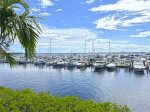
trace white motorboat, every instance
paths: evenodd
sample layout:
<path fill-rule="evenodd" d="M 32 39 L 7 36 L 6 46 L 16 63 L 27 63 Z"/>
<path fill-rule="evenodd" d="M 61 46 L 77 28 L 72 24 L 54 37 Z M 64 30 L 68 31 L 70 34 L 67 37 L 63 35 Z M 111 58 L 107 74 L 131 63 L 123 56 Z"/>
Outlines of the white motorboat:
<path fill-rule="evenodd" d="M 87 66 L 87 62 L 85 61 L 78 61 L 74 64 L 78 67 L 76 68 L 85 67 Z"/>
<path fill-rule="evenodd" d="M 108 70 L 115 70 L 117 68 L 116 63 L 112 62 L 113 63 L 110 63 L 107 65 L 106 66 Z"/>
<path fill-rule="evenodd" d="M 54 63 L 54 61 L 50 60 L 46 63 L 46 66 L 52 66 Z"/>
<path fill-rule="evenodd" d="M 42 59 L 37 59 L 35 63 L 34 61 L 34 65 L 45 65 L 47 63 Z"/>
<path fill-rule="evenodd" d="M 150 59 L 148 59 L 145 63 L 146 68 L 149 69 L 150 69 Z"/>
<path fill-rule="evenodd" d="M 59 67 L 63 67 L 64 65 L 64 61 L 62 60 L 58 60 L 57 63 L 58 68 Z"/>
<path fill-rule="evenodd" d="M 101 69 L 105 68 L 106 64 L 106 62 L 104 61 L 96 61 L 94 65 L 96 71 L 96 69 Z"/>
<path fill-rule="evenodd" d="M 132 60 L 128 58 L 125 58 L 123 62 L 123 67 L 128 68 L 130 68 L 132 64 Z"/>
<path fill-rule="evenodd" d="M 63 63 L 64 61 L 64 66 L 68 66 L 69 64 L 68 60 L 64 60 Z"/>
<path fill-rule="evenodd" d="M 139 62 L 135 61 L 134 62 L 133 64 L 134 72 L 140 72 L 144 73 L 145 66 L 144 65 L 142 61 L 137 61 Z"/>
<path fill-rule="evenodd" d="M 123 67 L 123 61 L 119 58 L 115 58 L 114 61 L 115 62 L 117 67 Z"/>
<path fill-rule="evenodd" d="M 69 60 L 68 67 L 75 67 L 76 65 L 76 60 Z"/>
<path fill-rule="evenodd" d="M 25 58 L 20 57 L 18 61 L 17 59 L 18 64 L 26 64 L 27 62 L 25 59 Z"/>

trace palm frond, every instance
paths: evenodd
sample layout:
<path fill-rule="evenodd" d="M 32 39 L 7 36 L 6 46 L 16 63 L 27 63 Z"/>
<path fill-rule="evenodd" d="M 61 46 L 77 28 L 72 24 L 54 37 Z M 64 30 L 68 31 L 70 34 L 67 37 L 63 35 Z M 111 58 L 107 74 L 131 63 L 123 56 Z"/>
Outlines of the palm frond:
<path fill-rule="evenodd" d="M 29 7 L 25 1 L 26 0 L 0 0 L 0 43 L 1 53 L 3 53 L 6 57 L 8 60 L 8 61 L 13 62 L 9 60 L 10 59 L 12 59 L 10 54 L 6 52 L 9 47 L 11 43 L 13 43 L 15 39 L 18 39 L 20 43 L 24 49 L 25 50 L 25 54 L 26 58 L 29 58 L 34 55 L 37 41 L 39 37 L 39 35 L 42 31 L 38 23 L 37 22 L 38 17 L 34 16 L 29 16 L 29 10 L 28 12 Z M 25 9 L 25 11 L 21 14 L 20 15 L 15 12 L 14 8 L 21 8 L 18 6 L 14 6 L 17 4 L 18 4 L 22 5 Z M 6 42 L 7 44 L 4 44 L 4 40 Z M 8 41 L 5 40 L 9 40 L 9 44 Z"/>
<path fill-rule="evenodd" d="M 6 59 L 4 60 L 10 64 L 10 68 L 11 66 L 12 68 L 15 63 L 16 65 L 16 61 L 12 54 L 6 52 L 4 49 L 0 48 L 0 57 L 4 59 Z"/>

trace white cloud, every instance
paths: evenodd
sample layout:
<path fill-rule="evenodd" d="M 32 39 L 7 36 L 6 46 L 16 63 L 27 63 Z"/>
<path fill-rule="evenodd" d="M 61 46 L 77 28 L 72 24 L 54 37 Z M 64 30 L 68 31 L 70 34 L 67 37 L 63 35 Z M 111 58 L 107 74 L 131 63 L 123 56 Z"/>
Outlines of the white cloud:
<path fill-rule="evenodd" d="M 100 38 L 97 34 L 97 33 L 91 30 L 87 29 L 77 28 L 61 29 L 53 28 L 49 28 L 45 26 L 41 25 L 43 32 L 41 35 L 38 46 L 40 46 L 41 50 L 43 48 L 48 50 L 49 46 L 49 42 L 51 38 L 52 45 L 52 49 L 56 49 L 52 51 L 55 52 L 70 52 L 71 50 L 74 52 L 84 52 L 84 48 L 85 40 L 86 40 L 87 47 L 86 51 L 89 52 L 91 52 L 92 48 L 92 43 L 94 39 L 94 44 L 95 52 L 108 52 L 109 48 L 109 40 L 111 44 L 111 51 L 121 52 L 122 51 L 129 51 L 131 52 L 135 49 L 134 51 L 140 52 L 141 51 L 145 51 L 150 48 L 150 46 L 149 45 L 145 45 L 131 44 L 131 42 L 126 40 L 112 40 L 105 38 Z M 59 50 L 59 51 L 57 50 L 58 48 Z"/>
<path fill-rule="evenodd" d="M 41 13 L 38 15 L 43 16 L 51 16 L 51 14 L 49 13 Z"/>
<path fill-rule="evenodd" d="M 111 12 L 112 14 L 105 17 L 99 19 L 95 22 L 97 26 L 95 27 L 97 28 L 101 28 L 105 29 L 114 30 L 126 27 L 137 25 L 145 23 L 149 23 L 150 21 L 150 0 L 120 0 L 113 4 L 103 5 L 89 9 L 90 11 L 95 12 Z"/>
<path fill-rule="evenodd" d="M 100 28 L 112 30 L 118 29 L 117 28 L 121 21 L 120 20 L 116 20 L 115 17 L 116 16 L 107 16 L 109 17 L 105 17 L 100 19 L 95 22 L 96 26 L 97 24 L 96 28 Z"/>
<path fill-rule="evenodd" d="M 38 46 L 40 45 L 41 47 L 42 49 L 43 47 L 46 48 L 46 46 L 48 50 L 49 46 L 49 42 L 51 38 L 52 44 L 52 48 L 56 48 L 57 45 L 57 48 L 63 50 L 60 52 L 64 52 L 64 50 L 70 52 L 72 49 L 75 52 L 83 52 L 84 50 L 84 45 L 86 40 L 87 46 L 87 51 L 90 51 L 92 47 L 92 42 L 94 39 L 95 43 L 96 44 L 105 43 L 107 42 L 108 44 L 108 39 L 100 38 L 97 34 L 97 33 L 91 30 L 82 28 L 77 28 L 61 29 L 53 28 L 49 28 L 45 26 L 41 25 L 42 30 L 43 32 L 40 37 L 41 37 L 39 41 L 40 44 L 38 44 Z M 56 49 L 55 52 L 58 52 Z"/>
<path fill-rule="evenodd" d="M 59 12 L 63 10 L 64 9 L 57 9 L 54 11 Z"/>
<path fill-rule="evenodd" d="M 86 0 L 86 4 L 91 4 L 97 1 L 100 2 L 103 0 Z M 82 4 L 84 4 L 83 1 Z"/>
<path fill-rule="evenodd" d="M 115 44 L 111 46 L 113 50 L 113 48 L 120 50 L 121 49 L 125 51 L 134 52 L 149 52 L 150 46 L 150 45 L 146 45 L 134 44 Z"/>
<path fill-rule="evenodd" d="M 43 8 L 47 7 L 52 6 L 54 5 L 52 1 L 50 0 L 39 0 L 40 4 Z"/>
<path fill-rule="evenodd" d="M 120 41 L 116 40 L 118 41 L 112 41 L 113 43 L 126 44 L 130 43 L 130 41 L 124 40 Z"/>
<path fill-rule="evenodd" d="M 30 9 L 31 11 L 36 12 L 40 11 L 40 9 L 35 7 L 34 7 Z"/>
<path fill-rule="evenodd" d="M 93 22 L 96 24 L 96 28 L 101 28 L 105 29 L 114 30 L 120 29 L 126 27 L 137 25 L 144 23 L 149 23 L 150 21 L 150 15 L 146 15 L 140 16 L 140 14 L 138 18 L 138 16 L 136 17 L 130 18 L 130 19 L 127 17 L 123 17 L 125 18 L 119 17 L 118 19 L 118 17 L 114 15 L 110 15 L 108 16 L 107 16 L 103 18 L 98 19 L 96 22 Z"/>
<path fill-rule="evenodd" d="M 108 11 L 129 11 L 127 12 L 141 11 L 146 10 L 150 8 L 150 0 L 118 0 L 116 3 L 112 4 L 104 5 L 97 7 L 92 8 L 91 11 L 94 12 L 101 11 L 99 12 Z"/>
<path fill-rule="evenodd" d="M 81 40 L 79 39 L 86 40 L 94 39 L 98 38 L 97 34 L 87 29 L 77 28 L 61 29 L 54 29 L 54 28 L 52 29 L 42 25 L 43 32 L 41 36 L 46 37 L 50 37 L 54 39 L 55 40 L 66 40 L 71 39 L 72 41 L 77 40 Z"/>
<path fill-rule="evenodd" d="M 97 33 L 93 31 L 88 29 L 74 28 L 65 29 L 49 28 L 45 26 L 41 25 L 43 32 L 40 36 L 40 38 L 37 45 L 37 52 L 49 52 L 49 43 L 51 38 L 52 53 L 57 52 L 70 52 L 71 50 L 76 53 L 83 52 L 84 52 L 84 47 L 85 41 L 86 39 L 87 48 L 86 50 L 89 54 L 92 50 L 92 43 L 94 39 L 94 44 L 95 52 L 108 52 L 109 48 L 109 42 L 110 40 L 111 51 L 114 52 L 119 52 L 123 51 L 130 52 L 136 52 L 145 51 L 145 52 L 149 51 L 150 47 L 150 45 L 147 45 L 133 44 L 129 41 L 123 40 L 112 40 L 105 38 L 100 38 L 97 34 Z M 19 44 L 17 40 L 14 45 L 14 46 L 17 46 Z M 17 47 L 13 47 L 15 48 Z"/>
<path fill-rule="evenodd" d="M 144 32 L 140 32 L 136 35 L 132 35 L 129 37 L 150 37 L 150 31 L 146 31 Z"/>
<path fill-rule="evenodd" d="M 97 43 L 107 43 L 112 40 L 108 39 L 96 38 L 98 39 L 93 40 Z"/>
<path fill-rule="evenodd" d="M 94 0 L 87 0 L 86 3 L 88 4 L 90 4 L 96 1 Z"/>
<path fill-rule="evenodd" d="M 58 9 L 54 11 L 59 12 L 63 10 L 64 9 Z"/>

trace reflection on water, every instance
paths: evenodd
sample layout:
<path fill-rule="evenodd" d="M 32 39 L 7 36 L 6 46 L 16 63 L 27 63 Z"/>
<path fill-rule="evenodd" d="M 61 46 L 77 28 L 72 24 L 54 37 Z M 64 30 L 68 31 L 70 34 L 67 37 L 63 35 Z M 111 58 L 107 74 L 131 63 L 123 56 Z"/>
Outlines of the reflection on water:
<path fill-rule="evenodd" d="M 150 110 L 150 81 L 149 72 L 145 71 L 144 75 L 135 74 L 132 69 L 128 69 L 118 68 L 117 70 L 111 71 L 107 71 L 107 69 L 103 69 L 98 71 L 94 71 L 94 68 L 90 67 L 86 68 L 80 68 L 76 69 L 75 67 L 60 67 L 62 68 L 48 66 L 50 67 L 43 66 L 25 65 L 17 65 L 12 69 L 11 70 L 7 64 L 0 64 L 0 85 L 3 86 L 9 87 L 13 89 L 19 89 L 21 90 L 25 88 L 31 88 L 33 91 L 38 92 L 42 91 L 46 92 L 50 91 L 52 95 L 61 96 L 71 95 L 80 97 L 86 99 L 91 99 L 91 100 L 99 102 L 104 101 L 109 101 L 118 103 L 122 104 L 126 104 L 135 112 L 149 112 Z"/>

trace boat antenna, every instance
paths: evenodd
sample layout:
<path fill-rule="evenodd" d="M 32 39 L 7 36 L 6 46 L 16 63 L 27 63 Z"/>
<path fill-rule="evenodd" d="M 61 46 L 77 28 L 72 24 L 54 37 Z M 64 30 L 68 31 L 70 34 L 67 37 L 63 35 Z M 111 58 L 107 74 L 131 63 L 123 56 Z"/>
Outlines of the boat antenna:
<path fill-rule="evenodd" d="M 95 51 L 94 46 L 94 41 L 93 39 L 92 46 L 92 53 L 94 54 Z"/>
<path fill-rule="evenodd" d="M 92 42 L 92 56 L 94 59 L 94 39 Z"/>

